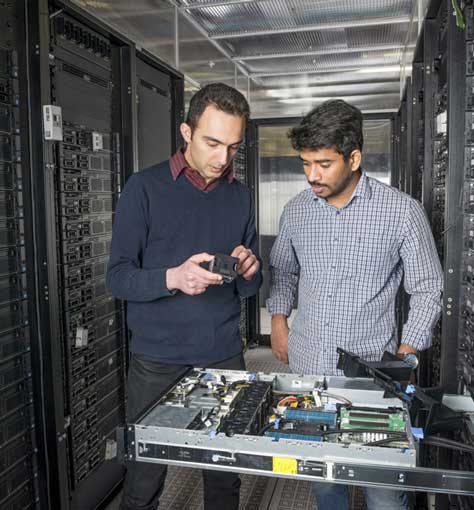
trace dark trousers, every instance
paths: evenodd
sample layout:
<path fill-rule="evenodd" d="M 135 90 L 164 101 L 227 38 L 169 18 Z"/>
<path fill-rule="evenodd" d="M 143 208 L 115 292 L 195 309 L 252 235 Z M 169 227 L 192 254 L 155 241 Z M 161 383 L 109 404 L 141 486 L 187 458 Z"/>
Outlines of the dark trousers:
<path fill-rule="evenodd" d="M 130 362 L 127 385 L 128 398 L 127 405 L 127 420 L 134 420 L 138 414 L 159 397 L 169 385 L 188 369 L 189 365 L 164 364 L 143 356 L 132 354 Z M 155 510 L 159 504 L 159 498 L 163 490 L 167 469 L 165 465 L 142 462 L 128 462 L 120 510 Z M 204 492 L 204 510 L 238 510 L 239 500 L 240 479 L 237 473 L 233 473 L 203 470 Z M 209 365 L 205 368 L 216 368 L 238 370 L 245 370 L 245 365 L 242 353 L 226 360 Z"/>

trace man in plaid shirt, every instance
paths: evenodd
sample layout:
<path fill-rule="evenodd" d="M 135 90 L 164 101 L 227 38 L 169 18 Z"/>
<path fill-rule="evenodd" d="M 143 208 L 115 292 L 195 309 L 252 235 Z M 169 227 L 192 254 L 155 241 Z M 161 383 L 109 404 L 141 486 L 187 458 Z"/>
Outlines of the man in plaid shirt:
<path fill-rule="evenodd" d="M 443 277 L 431 230 L 422 206 L 411 197 L 363 174 L 361 168 L 363 140 L 362 115 L 358 109 L 340 100 L 331 100 L 313 109 L 290 134 L 293 147 L 299 152 L 310 188 L 297 195 L 285 206 L 280 223 L 280 231 L 270 255 L 271 288 L 267 306 L 272 318 L 272 350 L 279 360 L 288 363 L 295 373 L 337 375 L 337 347 L 341 347 L 368 360 L 380 360 L 385 349 L 401 356 L 430 347 L 432 331 L 440 315 Z M 406 493 L 394 490 L 367 488 L 365 492 L 368 510 L 404 510 L 408 508 Z M 314 483 L 314 492 L 319 509 L 348 510 L 348 494 L 346 485 Z M 395 299 L 403 276 L 405 291 L 410 295 L 410 312 L 399 343 L 395 315 Z M 287 321 L 295 300 L 298 293 L 298 309 L 290 330 Z"/>

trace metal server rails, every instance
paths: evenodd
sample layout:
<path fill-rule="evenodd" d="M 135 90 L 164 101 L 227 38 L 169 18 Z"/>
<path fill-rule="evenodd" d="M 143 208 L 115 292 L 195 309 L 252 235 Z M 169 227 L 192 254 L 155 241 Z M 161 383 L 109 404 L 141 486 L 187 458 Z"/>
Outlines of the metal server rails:
<path fill-rule="evenodd" d="M 448 21 L 447 2 L 442 2 L 436 20 L 436 38 L 434 42 L 435 52 L 431 77 L 433 81 L 433 108 L 429 125 L 432 131 L 430 138 L 432 142 L 431 146 L 433 170 L 433 178 L 431 222 L 436 245 L 441 262 L 444 267 L 444 237 L 446 206 L 446 176 L 448 168 L 447 109 L 448 105 L 447 92 L 447 33 Z M 427 384 L 435 386 L 440 382 L 441 334 L 441 326 L 439 322 L 434 332 L 432 348 L 428 361 L 430 367 L 427 376 Z"/>
<path fill-rule="evenodd" d="M 68 425 L 68 445 L 71 491 L 80 491 L 83 483 L 104 464 L 106 457 L 106 442 L 125 418 L 125 338 L 123 305 L 107 293 L 105 277 L 111 238 L 113 213 L 121 186 L 120 141 L 117 125 L 119 95 L 114 92 L 114 79 L 112 45 L 108 37 L 96 32 L 74 18 L 62 13 L 52 18 L 50 30 L 51 36 L 51 68 L 52 102 L 62 108 L 63 120 L 62 141 L 56 142 L 55 155 L 56 230 L 58 258 L 58 276 L 63 338 L 65 411 Z"/>
<path fill-rule="evenodd" d="M 394 148 L 396 163 L 396 172 L 392 179 L 392 184 L 402 191 L 410 194 L 411 188 L 412 162 L 411 154 L 412 140 L 412 87 L 411 78 L 407 78 L 400 107 L 396 117 L 396 138 Z M 407 319 L 409 308 L 409 303 L 408 296 L 404 288 L 400 288 L 397 294 L 396 305 L 396 314 L 398 326 L 398 332 L 400 339 L 402 334 L 403 326 Z"/>
<path fill-rule="evenodd" d="M 461 286 L 459 337 L 459 349 L 458 368 L 464 389 L 474 398 L 474 8 L 471 1 L 469 6 L 464 9 L 465 31 L 465 84 L 465 106 L 464 171 L 463 210 L 464 240 L 461 271 Z M 453 466 L 472 471 L 474 467 L 474 455 L 467 452 L 455 452 L 452 462 Z M 466 423 L 462 432 L 458 435 L 457 439 L 468 445 L 474 445 L 474 429 L 470 423 Z M 460 510 L 474 510 L 474 503 L 473 498 L 456 496 L 450 498 Z"/>
<path fill-rule="evenodd" d="M 422 200 L 422 192 L 424 165 L 424 141 L 425 132 L 424 109 L 424 75 L 423 71 L 424 45 L 424 34 L 422 31 L 419 37 L 412 68 L 412 125 L 411 134 L 412 138 L 411 165 L 412 170 L 411 174 L 410 183 L 411 196 L 420 201 Z"/>
<path fill-rule="evenodd" d="M 22 151 L 20 135 L 19 46 L 21 42 L 16 39 L 22 32 L 16 4 L 2 2 L 0 6 L 0 17 L 10 29 L 0 32 L 0 447 L 2 452 L 0 456 L 0 509 L 7 510 L 34 508 L 38 500 L 36 483 L 37 471 L 33 407 L 29 326 L 28 321 L 26 269 L 22 182 Z"/>

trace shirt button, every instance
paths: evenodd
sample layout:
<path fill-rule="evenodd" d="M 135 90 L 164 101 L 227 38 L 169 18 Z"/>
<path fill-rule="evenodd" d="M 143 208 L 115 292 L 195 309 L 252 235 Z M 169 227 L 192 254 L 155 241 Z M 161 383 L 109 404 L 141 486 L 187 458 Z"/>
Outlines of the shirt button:
<path fill-rule="evenodd" d="M 325 321 L 325 325 L 328 326 L 329 325 L 329 321 L 327 321 L 329 320 Z"/>
<path fill-rule="evenodd" d="M 332 294 L 328 294 L 327 298 L 328 296 L 328 299 L 330 299 L 332 298 Z"/>
<path fill-rule="evenodd" d="M 332 265 L 331 263 L 331 268 L 334 269 L 336 268 L 336 264 L 334 262 Z"/>

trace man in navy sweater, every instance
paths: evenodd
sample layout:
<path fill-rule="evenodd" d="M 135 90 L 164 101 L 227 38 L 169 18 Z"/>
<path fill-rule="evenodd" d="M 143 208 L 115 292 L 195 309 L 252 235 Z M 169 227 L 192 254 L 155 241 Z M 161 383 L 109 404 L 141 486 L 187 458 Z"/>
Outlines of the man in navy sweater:
<path fill-rule="evenodd" d="M 170 383 L 191 366 L 237 369 L 245 369 L 239 330 L 240 298 L 255 295 L 261 284 L 260 262 L 258 258 L 253 205 L 249 189 L 234 178 L 231 163 L 243 139 L 250 106 L 241 93 L 225 84 L 210 84 L 199 91 L 191 100 L 187 120 L 181 126 L 181 133 L 186 143 L 170 160 L 133 175 L 125 186 L 118 204 L 114 222 L 112 245 L 107 277 L 108 287 L 116 297 L 128 301 L 128 326 L 132 332 L 130 366 L 127 384 L 127 418 L 131 420 L 159 396 Z M 166 475 L 166 466 L 132 462 L 128 467 L 120 510 L 155 510 L 158 506 Z M 205 510 L 238 509 L 240 480 L 237 474 L 213 471 L 203 471 Z M 207 271 L 199 263 L 211 261 L 215 253 L 229 254 L 239 259 L 238 276 L 231 284 L 224 283 L 221 276 Z"/>

